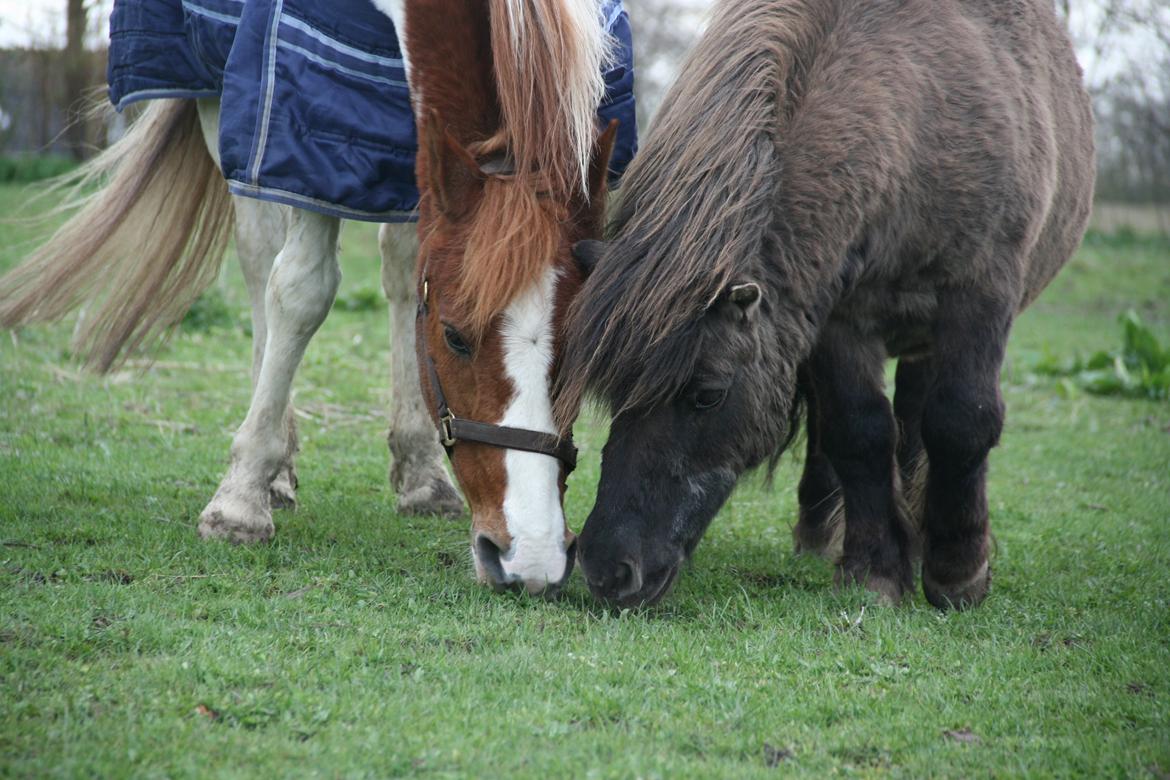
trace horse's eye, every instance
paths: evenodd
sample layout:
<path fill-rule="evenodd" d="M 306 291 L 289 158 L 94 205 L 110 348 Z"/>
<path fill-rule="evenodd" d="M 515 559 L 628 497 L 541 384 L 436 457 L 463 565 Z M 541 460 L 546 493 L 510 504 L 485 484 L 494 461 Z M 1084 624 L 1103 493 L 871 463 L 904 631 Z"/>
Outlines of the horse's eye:
<path fill-rule="evenodd" d="M 727 393 L 727 388 L 722 388 L 715 387 L 711 388 L 702 388 L 694 392 L 691 397 L 691 403 L 696 410 L 709 410 L 721 404 L 725 398 Z"/>
<path fill-rule="evenodd" d="M 461 356 L 468 357 L 471 353 L 471 349 L 463 337 L 456 329 L 449 325 L 444 325 L 444 337 L 447 345 L 452 351 Z"/>

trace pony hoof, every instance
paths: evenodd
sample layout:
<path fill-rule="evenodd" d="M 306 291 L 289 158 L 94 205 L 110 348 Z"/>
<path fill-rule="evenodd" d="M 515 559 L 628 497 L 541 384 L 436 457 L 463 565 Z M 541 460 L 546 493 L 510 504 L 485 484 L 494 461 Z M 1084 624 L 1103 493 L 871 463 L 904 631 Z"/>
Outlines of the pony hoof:
<path fill-rule="evenodd" d="M 870 573 L 862 574 L 851 572 L 843 567 L 838 567 L 835 577 L 835 586 L 840 590 L 851 586 L 859 585 L 876 597 L 876 603 L 880 606 L 894 607 L 901 604 L 905 596 L 907 588 L 899 579 Z"/>
<path fill-rule="evenodd" d="M 464 509 L 463 499 L 456 489 L 444 478 L 435 477 L 423 486 L 398 494 L 397 511 L 400 515 L 417 516 L 423 515 L 456 518 L 462 516 Z"/>
<path fill-rule="evenodd" d="M 237 544 L 268 542 L 275 535 L 275 527 L 270 514 L 266 511 L 256 511 L 254 507 L 250 512 L 238 502 L 216 498 L 201 514 L 198 529 L 199 536 L 204 540 L 221 539 Z"/>
<path fill-rule="evenodd" d="M 980 605 L 988 594 L 990 588 L 991 574 L 989 564 L 985 561 L 975 574 L 960 582 L 943 584 L 934 579 L 924 566 L 922 577 L 924 594 L 930 604 L 941 610 L 955 609 L 960 611 Z"/>
<path fill-rule="evenodd" d="M 291 466 L 279 473 L 272 483 L 270 489 L 270 502 L 272 509 L 296 511 L 296 494 L 297 480 L 295 472 Z"/>

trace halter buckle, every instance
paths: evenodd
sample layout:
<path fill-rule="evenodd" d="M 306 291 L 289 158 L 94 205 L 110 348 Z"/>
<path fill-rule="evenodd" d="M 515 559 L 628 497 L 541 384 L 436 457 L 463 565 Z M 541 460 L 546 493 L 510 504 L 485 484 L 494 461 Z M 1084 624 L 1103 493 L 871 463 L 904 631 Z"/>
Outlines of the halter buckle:
<path fill-rule="evenodd" d="M 456 439 L 453 434 L 452 425 L 456 417 L 449 411 L 439 418 L 440 442 L 445 448 L 451 448 L 456 443 Z"/>

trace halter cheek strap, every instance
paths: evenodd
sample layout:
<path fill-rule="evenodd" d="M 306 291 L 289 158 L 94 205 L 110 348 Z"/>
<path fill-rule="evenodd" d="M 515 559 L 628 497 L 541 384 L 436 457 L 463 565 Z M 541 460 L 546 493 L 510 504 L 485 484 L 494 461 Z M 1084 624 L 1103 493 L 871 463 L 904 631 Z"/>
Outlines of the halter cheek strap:
<path fill-rule="evenodd" d="M 566 476 L 576 468 L 577 450 L 571 436 L 561 437 L 551 433 L 462 419 L 455 416 L 446 400 L 434 361 L 430 356 L 428 347 L 426 351 L 426 364 L 429 380 L 436 402 L 436 411 L 439 423 L 439 440 L 450 458 L 456 443 L 460 441 L 473 442 L 505 449 L 525 451 L 549 456 L 558 459 L 565 469 Z M 416 327 L 421 327 L 423 318 L 426 313 L 429 284 L 424 276 L 422 291 L 418 306 Z M 426 334 L 424 329 L 422 336 L 426 347 Z"/>

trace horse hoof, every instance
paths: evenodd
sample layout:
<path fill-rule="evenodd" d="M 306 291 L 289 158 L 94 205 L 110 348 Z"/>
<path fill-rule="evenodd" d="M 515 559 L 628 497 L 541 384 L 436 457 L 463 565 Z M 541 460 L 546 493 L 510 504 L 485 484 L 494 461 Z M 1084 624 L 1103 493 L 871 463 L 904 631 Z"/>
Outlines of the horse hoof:
<path fill-rule="evenodd" d="M 839 589 L 844 589 L 858 584 L 876 597 L 876 603 L 880 606 L 894 607 L 901 604 L 908 588 L 898 578 L 879 575 L 871 573 L 859 574 L 848 571 L 844 566 L 838 566 L 835 576 L 835 586 Z"/>
<path fill-rule="evenodd" d="M 252 507 L 250 508 L 239 502 L 217 496 L 201 514 L 198 529 L 199 536 L 204 540 L 219 539 L 229 541 L 235 544 L 245 544 L 269 541 L 275 535 L 275 527 L 269 512 Z"/>
<path fill-rule="evenodd" d="M 399 493 L 397 503 L 397 511 L 400 515 L 415 516 L 437 516 L 451 518 L 457 518 L 463 515 L 464 506 L 461 494 L 444 478 L 434 477 L 429 482 L 415 489 Z"/>
<path fill-rule="evenodd" d="M 962 610 L 977 606 L 986 598 L 990 588 L 991 576 L 989 564 L 985 561 L 975 574 L 958 583 L 939 583 L 924 566 L 922 577 L 924 594 L 930 604 L 941 610 L 955 609 Z"/>
<path fill-rule="evenodd" d="M 296 495 L 297 479 L 294 469 L 290 466 L 281 471 L 273 481 L 270 488 L 270 502 L 272 509 L 296 511 Z"/>

